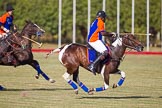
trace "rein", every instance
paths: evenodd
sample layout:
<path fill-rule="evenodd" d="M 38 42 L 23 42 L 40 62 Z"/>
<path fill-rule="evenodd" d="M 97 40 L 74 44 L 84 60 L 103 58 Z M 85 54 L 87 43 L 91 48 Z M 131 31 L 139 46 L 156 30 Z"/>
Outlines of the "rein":
<path fill-rule="evenodd" d="M 15 44 L 19 46 L 21 46 L 22 50 L 23 50 L 27 47 L 23 47 L 26 46 L 22 44 L 23 39 L 21 42 L 16 35 L 18 32 L 15 33 L 13 33 L 9 36 L 15 36 L 12 38 L 15 38 L 15 40 L 10 37 L 11 38 L 5 39 L 5 40 L 8 45 L 12 47 L 10 48 L 14 48 L 12 49 L 17 50 L 17 48 L 12 44 Z M 20 41 L 21 44 L 17 43 Z M 9 41 L 10 41 L 10 42 L 9 43 Z"/>
<path fill-rule="evenodd" d="M 136 48 L 126 44 L 123 42 L 121 41 L 123 40 L 118 39 L 127 47 L 131 49 L 136 49 Z M 123 37 L 124 38 L 125 38 L 129 40 L 129 44 L 131 40 L 131 43 L 133 41 L 134 43 L 138 43 L 136 42 L 135 41 L 129 38 L 128 39 L 128 35 Z"/>
<path fill-rule="evenodd" d="M 25 49 L 26 48 L 24 44 L 23 46 L 23 41 L 25 40 L 21 40 L 20 43 L 22 44 L 17 43 L 10 39 L 12 42 L 22 47 L 22 49 Z M 17 36 L 16 35 L 18 32 L 14 33 L 13 34 L 13 35 L 17 42 L 19 42 L 19 40 Z M 16 48 L 12 46 L 15 50 Z"/>
<path fill-rule="evenodd" d="M 118 62 L 119 61 L 123 61 L 125 59 L 126 55 L 125 53 L 123 56 L 117 59 L 113 58 L 112 57 L 112 61 Z M 137 49 L 136 48 L 126 44 L 123 42 L 122 41 L 120 38 L 119 39 L 123 44 L 125 46 L 129 48 L 128 52 L 129 52 L 133 49 Z M 132 40 L 135 44 L 136 42 L 135 41 L 129 38 L 128 39 L 128 35 L 123 37 L 124 38 L 125 38 L 129 40 L 129 44 L 131 40 L 132 43 Z"/>

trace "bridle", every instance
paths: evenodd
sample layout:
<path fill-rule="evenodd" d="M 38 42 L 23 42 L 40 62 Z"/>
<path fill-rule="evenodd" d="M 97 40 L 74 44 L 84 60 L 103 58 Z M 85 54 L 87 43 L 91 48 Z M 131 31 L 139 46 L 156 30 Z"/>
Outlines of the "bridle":
<path fill-rule="evenodd" d="M 25 45 L 22 44 L 22 42 L 23 40 L 21 40 L 21 41 L 18 38 L 17 34 L 18 34 L 18 31 L 14 33 L 11 34 L 11 36 L 13 36 L 13 38 L 8 38 L 8 40 L 5 41 L 8 43 L 9 46 L 11 46 L 12 48 L 15 49 L 16 51 L 17 47 L 15 47 L 14 45 L 20 46 L 24 51 L 25 47 L 24 47 Z M 8 40 L 10 40 L 8 41 Z M 14 39 L 13 39 L 14 38 Z M 10 42 L 9 42 L 10 41 Z M 19 41 L 20 41 L 20 42 Z M 18 43 L 19 42 L 19 43 Z"/>
<path fill-rule="evenodd" d="M 34 24 L 34 26 L 35 26 L 40 30 L 36 32 L 36 36 L 41 36 L 43 32 L 46 32 L 44 30 L 40 28 L 37 24 Z"/>
<path fill-rule="evenodd" d="M 122 41 L 123 45 L 127 47 L 128 48 L 137 50 L 137 47 L 139 47 L 134 45 L 137 44 L 139 45 L 136 41 L 128 37 L 130 36 L 127 34 L 123 36 L 122 38 L 124 39 L 125 38 L 128 42 L 130 45 L 129 45 L 124 42 L 123 43 L 123 39 Z M 131 44 L 132 44 L 132 45 L 131 46 Z"/>

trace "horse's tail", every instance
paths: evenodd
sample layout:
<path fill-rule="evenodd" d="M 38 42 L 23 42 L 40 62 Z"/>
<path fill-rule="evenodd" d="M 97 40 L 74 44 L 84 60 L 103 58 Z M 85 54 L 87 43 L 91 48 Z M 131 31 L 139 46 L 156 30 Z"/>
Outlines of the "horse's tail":
<path fill-rule="evenodd" d="M 62 50 L 59 48 L 54 49 L 52 52 L 54 53 L 58 53 Z"/>
<path fill-rule="evenodd" d="M 57 53 L 58 53 L 67 45 L 63 45 L 62 47 L 54 49 L 52 52 Z"/>
<path fill-rule="evenodd" d="M 65 45 L 63 46 L 62 47 L 51 50 L 50 52 L 46 54 L 45 58 L 46 58 L 53 53 L 58 53 L 63 49 Z"/>

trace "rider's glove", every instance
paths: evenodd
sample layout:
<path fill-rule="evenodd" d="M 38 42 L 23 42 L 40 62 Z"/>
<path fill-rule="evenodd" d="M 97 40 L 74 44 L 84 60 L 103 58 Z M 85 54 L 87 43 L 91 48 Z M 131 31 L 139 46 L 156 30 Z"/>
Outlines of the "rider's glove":
<path fill-rule="evenodd" d="M 4 27 L 3 30 L 7 33 L 9 33 L 9 30 Z"/>
<path fill-rule="evenodd" d="M 117 33 L 113 32 L 111 32 L 112 36 L 112 37 L 116 37 L 117 35 Z"/>

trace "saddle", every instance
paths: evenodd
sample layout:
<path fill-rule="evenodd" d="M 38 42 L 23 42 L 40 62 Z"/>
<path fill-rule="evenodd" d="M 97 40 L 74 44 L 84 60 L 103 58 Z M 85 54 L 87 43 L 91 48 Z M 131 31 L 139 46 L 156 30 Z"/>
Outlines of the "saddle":
<path fill-rule="evenodd" d="M 87 59 L 89 60 L 89 64 L 90 63 L 94 62 L 99 55 L 101 55 L 101 53 L 97 52 L 91 45 L 87 43 L 86 47 L 87 45 Z M 109 62 L 111 58 L 110 59 L 110 54 L 106 57 L 106 58 L 101 61 L 102 64 L 105 64 Z M 109 52 L 110 53 L 110 50 L 108 46 L 106 46 Z"/>

